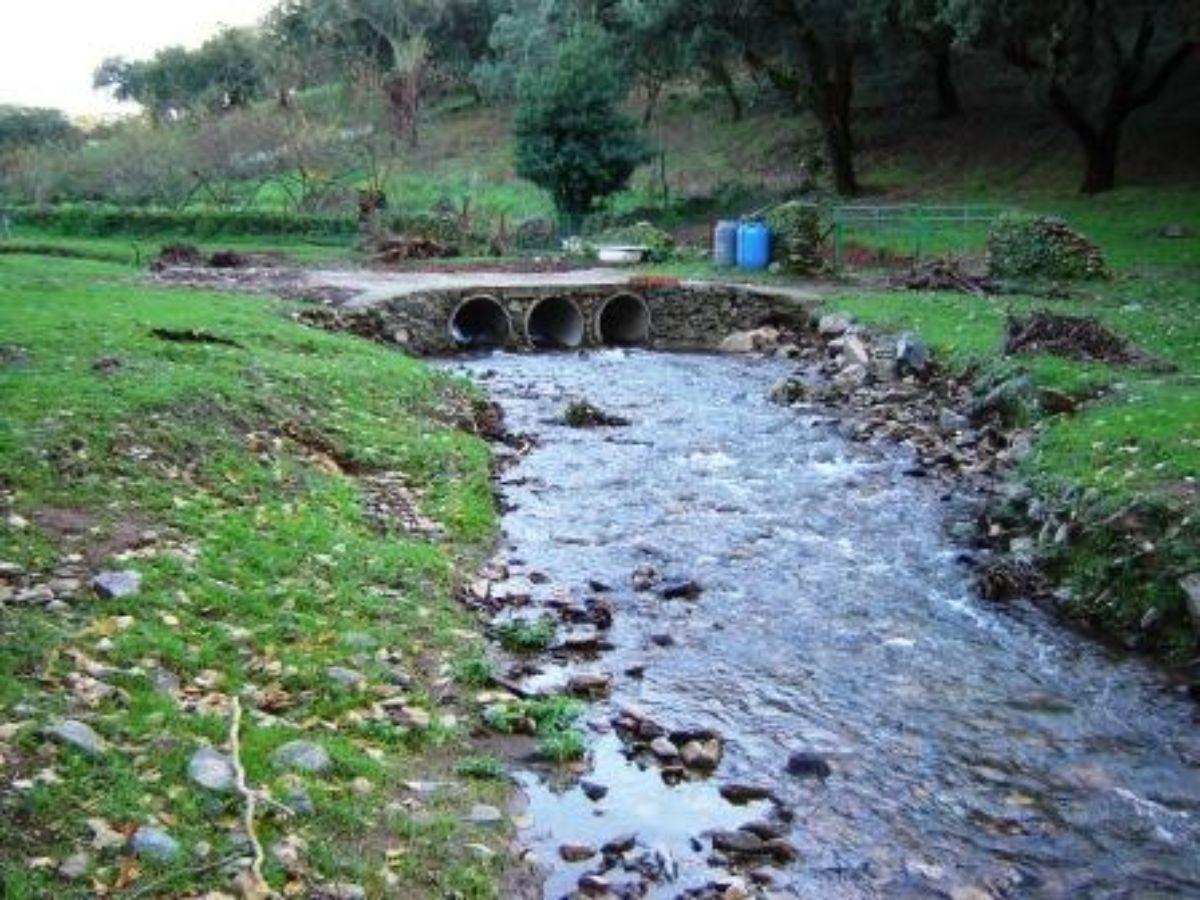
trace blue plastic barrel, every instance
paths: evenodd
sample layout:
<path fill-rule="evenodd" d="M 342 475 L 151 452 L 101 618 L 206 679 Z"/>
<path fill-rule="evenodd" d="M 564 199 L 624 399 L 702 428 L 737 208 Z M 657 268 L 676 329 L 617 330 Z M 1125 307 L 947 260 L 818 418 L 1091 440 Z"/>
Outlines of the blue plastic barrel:
<path fill-rule="evenodd" d="M 770 261 L 770 230 L 763 222 L 748 221 L 740 225 L 737 235 L 737 264 L 739 268 L 750 270 L 766 269 Z"/>
<path fill-rule="evenodd" d="M 716 224 L 713 234 L 712 258 L 714 266 L 728 268 L 736 265 L 739 224 L 732 220 L 719 220 Z"/>

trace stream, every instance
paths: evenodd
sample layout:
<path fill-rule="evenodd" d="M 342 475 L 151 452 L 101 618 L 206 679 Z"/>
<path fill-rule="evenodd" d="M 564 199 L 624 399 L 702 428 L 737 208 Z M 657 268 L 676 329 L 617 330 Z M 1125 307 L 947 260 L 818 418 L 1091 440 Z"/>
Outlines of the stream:
<path fill-rule="evenodd" d="M 541 659 L 529 686 L 554 686 L 576 672 L 613 674 L 612 695 L 589 705 L 581 722 L 590 749 L 583 779 L 532 766 L 518 776 L 528 800 L 529 827 L 518 836 L 546 869 L 545 897 L 571 897 L 581 882 L 590 893 L 648 897 L 719 896 L 732 884 L 766 896 L 823 898 L 1200 897 L 1200 743 L 1195 706 L 1148 666 L 1094 645 L 1027 604 L 996 605 L 978 598 L 950 526 L 973 519 L 976 501 L 938 480 L 905 476 L 911 462 L 901 450 L 848 442 L 825 411 L 803 412 L 770 404 L 769 387 L 794 367 L 772 360 L 614 350 L 583 354 L 491 355 L 453 364 L 503 405 L 509 430 L 538 435 L 538 445 L 500 477 L 505 511 L 499 556 L 511 573 L 505 589 L 530 594 L 530 605 L 504 615 L 534 615 L 569 596 L 610 598 L 615 614 L 606 652 Z M 669 728 L 710 729 L 721 736 L 721 763 L 711 774 L 668 772 L 644 752 L 635 754 L 612 719 L 628 707 Z M 796 851 L 793 859 L 714 853 L 711 835 L 764 820 Z M 560 422 L 569 401 L 583 399 L 631 421 L 624 427 L 571 429 Z M 599 846 L 621 835 L 636 835 L 634 846 L 606 867 L 599 856 L 571 863 L 559 857 L 562 843 Z M 736 806 L 718 792 L 727 784 L 766 786 L 775 798 Z M 695 580 L 702 589 L 693 599 L 659 596 L 669 579 Z M 634 584 L 651 569 L 667 582 Z M 795 753 L 809 766 L 787 766 Z"/>

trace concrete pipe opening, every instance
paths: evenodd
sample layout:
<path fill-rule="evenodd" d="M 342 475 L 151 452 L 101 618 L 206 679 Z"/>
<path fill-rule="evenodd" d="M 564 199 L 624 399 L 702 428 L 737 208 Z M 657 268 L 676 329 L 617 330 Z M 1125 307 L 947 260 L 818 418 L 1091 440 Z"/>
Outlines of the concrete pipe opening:
<path fill-rule="evenodd" d="M 463 348 L 485 348 L 502 346 L 508 341 L 512 331 L 510 317 L 502 304 L 493 296 L 481 295 L 466 299 L 455 308 L 449 323 L 451 337 L 456 345 Z"/>
<path fill-rule="evenodd" d="M 585 331 L 584 318 L 578 306 L 572 301 L 563 297 L 551 297 L 536 303 L 530 310 L 526 319 L 526 331 L 528 339 L 534 347 L 546 349 L 571 349 L 579 347 L 583 342 Z"/>
<path fill-rule="evenodd" d="M 596 329 L 599 342 L 604 345 L 625 346 L 633 346 L 648 343 L 650 336 L 650 314 L 648 306 L 641 298 L 631 294 L 618 294 L 605 301 L 597 314 Z"/>

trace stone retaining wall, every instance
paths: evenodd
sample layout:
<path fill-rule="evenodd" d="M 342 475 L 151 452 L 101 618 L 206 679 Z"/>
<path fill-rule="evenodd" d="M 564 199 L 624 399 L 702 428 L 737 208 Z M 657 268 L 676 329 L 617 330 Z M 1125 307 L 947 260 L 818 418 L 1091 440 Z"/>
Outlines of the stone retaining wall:
<path fill-rule="evenodd" d="M 585 324 L 583 347 L 604 346 L 596 320 L 605 303 L 616 296 L 631 295 L 645 303 L 650 316 L 649 339 L 642 345 L 656 349 L 714 349 L 728 334 L 770 324 L 804 325 L 809 321 L 811 307 L 795 299 L 738 287 L 691 285 L 609 287 L 604 286 L 462 289 L 432 291 L 402 296 L 361 309 L 333 308 L 306 311 L 300 315 L 303 321 L 335 330 L 346 331 L 401 346 L 420 355 L 444 355 L 463 349 L 454 342 L 450 326 L 451 317 L 461 304 L 475 297 L 493 297 L 506 310 L 512 327 L 503 349 L 516 350 L 534 349 L 525 330 L 529 313 L 539 302 L 551 298 L 567 298 L 578 306 Z"/>

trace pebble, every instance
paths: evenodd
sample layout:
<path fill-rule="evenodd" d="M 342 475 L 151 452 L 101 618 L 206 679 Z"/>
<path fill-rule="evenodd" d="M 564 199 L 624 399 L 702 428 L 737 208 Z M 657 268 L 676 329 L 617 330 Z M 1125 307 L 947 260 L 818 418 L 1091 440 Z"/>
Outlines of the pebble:
<path fill-rule="evenodd" d="M 130 841 L 130 848 L 136 856 L 166 862 L 173 860 L 179 855 L 180 849 L 179 843 L 166 832 L 153 826 L 141 826 L 133 835 Z"/>
<path fill-rule="evenodd" d="M 576 843 L 563 843 L 558 849 L 559 856 L 566 862 L 581 862 L 591 858 L 596 855 L 596 850 L 592 847 L 586 844 Z"/>
<path fill-rule="evenodd" d="M 786 772 L 793 776 L 802 778 L 813 777 L 824 779 L 831 775 L 832 770 L 828 762 L 822 757 L 815 753 L 804 751 L 798 751 L 790 754 L 785 767 Z"/>
<path fill-rule="evenodd" d="M 657 592 L 662 599 L 696 599 L 702 592 L 702 586 L 696 581 L 692 579 L 673 578 L 665 581 L 658 587 Z"/>
<path fill-rule="evenodd" d="M 100 737 L 91 727 L 84 723 L 73 719 L 69 719 L 55 723 L 46 729 L 46 735 L 62 743 L 70 746 L 91 757 L 97 757 L 103 754 L 105 749 L 104 741 Z"/>
<path fill-rule="evenodd" d="M 637 836 L 635 833 L 626 833 L 614 838 L 602 845 L 601 852 L 607 856 L 617 856 L 628 852 L 636 846 Z"/>
<path fill-rule="evenodd" d="M 283 797 L 281 802 L 292 811 L 295 815 L 303 817 L 310 816 L 315 813 L 315 807 L 308 793 L 301 788 L 295 788 L 288 791 Z"/>
<path fill-rule="evenodd" d="M 227 792 L 234 789 L 236 777 L 234 765 L 229 757 L 210 747 L 200 747 L 189 760 L 187 771 L 188 777 L 200 787 L 216 792 Z"/>
<path fill-rule="evenodd" d="M 604 798 L 608 793 L 609 789 L 603 785 L 593 781 L 584 780 L 580 782 L 580 787 L 582 791 L 589 800 L 596 802 Z"/>
<path fill-rule="evenodd" d="M 365 677 L 362 673 L 352 669 L 338 666 L 331 666 L 326 669 L 326 674 L 329 679 L 341 687 L 348 689 L 355 689 L 362 685 L 365 681 Z"/>
<path fill-rule="evenodd" d="M 723 784 L 719 789 L 720 795 L 729 802 L 736 805 L 741 805 L 752 802 L 771 798 L 771 790 L 763 786 L 739 783 Z"/>
<path fill-rule="evenodd" d="M 86 875 L 91 863 L 89 855 L 83 852 L 77 852 L 65 858 L 59 866 L 58 871 L 61 876 L 69 880 L 78 880 Z"/>
<path fill-rule="evenodd" d="M 659 736 L 652 741 L 650 745 L 651 752 L 661 759 L 668 760 L 673 760 L 679 758 L 679 750 L 671 740 L 664 736 Z"/>
<path fill-rule="evenodd" d="M 684 743 L 681 749 L 680 754 L 685 765 L 690 768 L 708 771 L 716 769 L 720 762 L 721 756 L 721 742 L 715 738 L 705 740 L 690 740 Z"/>
<path fill-rule="evenodd" d="M 315 774 L 325 772 L 331 767 L 332 761 L 326 751 L 320 745 L 304 740 L 296 740 L 285 744 L 276 749 L 272 757 L 275 767 Z"/>
<path fill-rule="evenodd" d="M 142 579 L 141 574 L 132 570 L 103 571 L 92 579 L 91 586 L 98 596 L 105 599 L 117 599 L 135 595 L 140 591 Z"/>
<path fill-rule="evenodd" d="M 503 814 L 497 807 L 485 804 L 477 804 L 472 807 L 470 812 L 466 817 L 466 822 L 477 825 L 495 825 L 503 822 L 504 818 Z"/>

